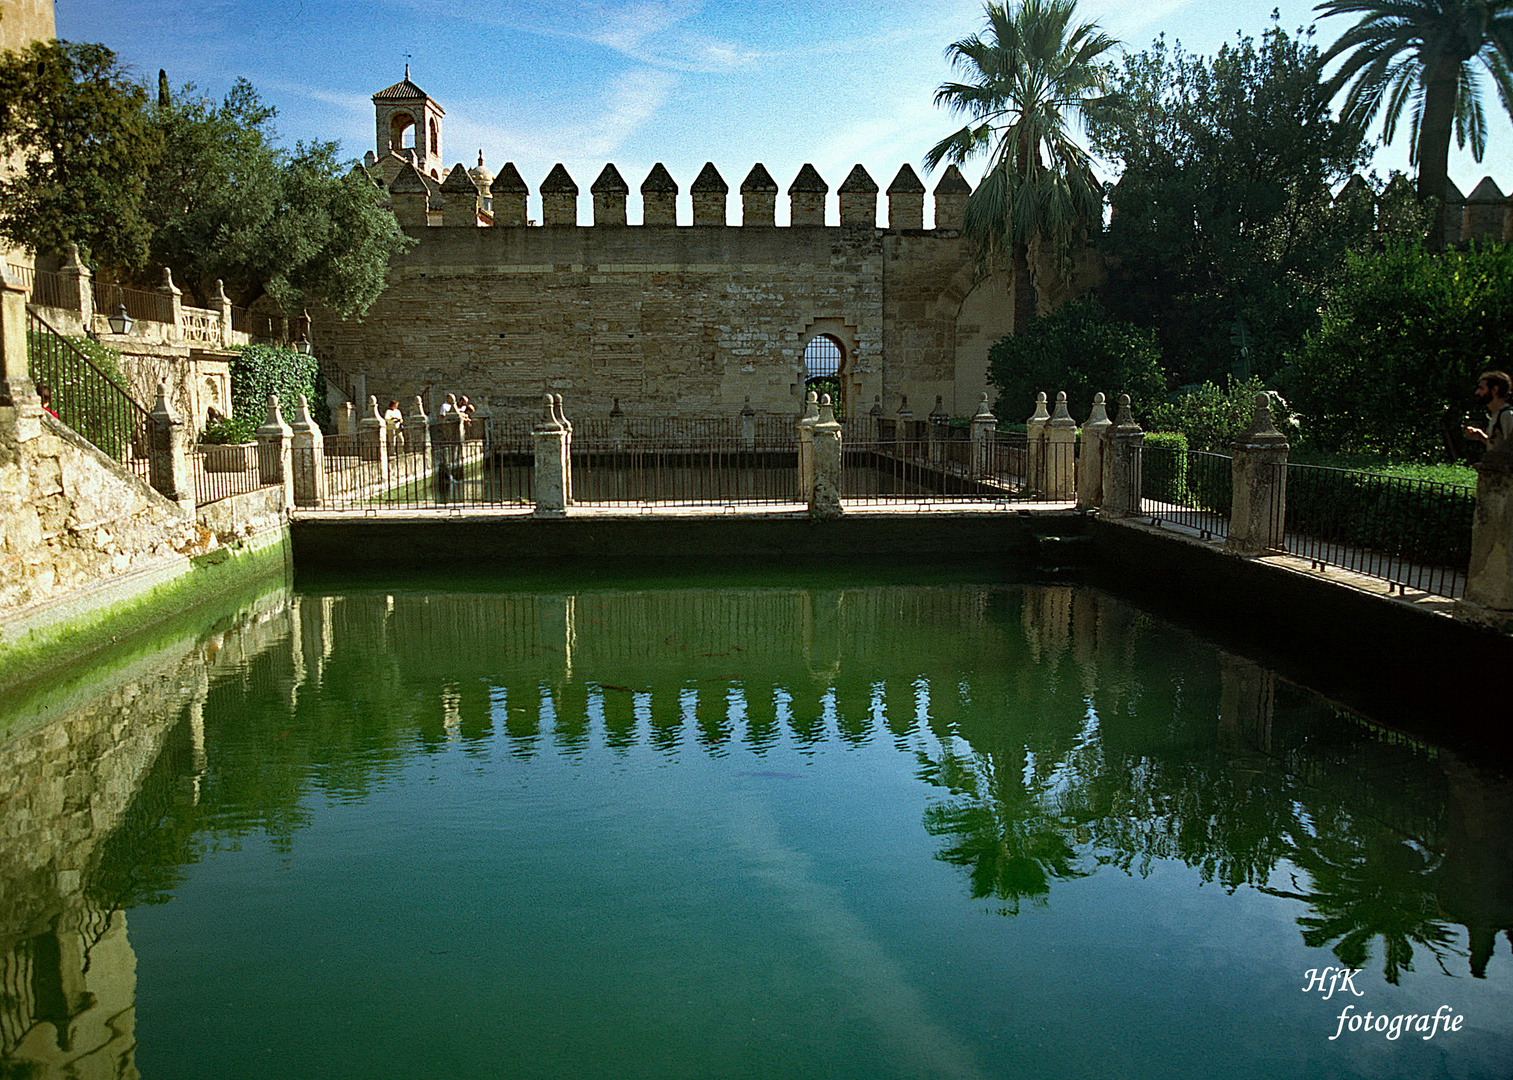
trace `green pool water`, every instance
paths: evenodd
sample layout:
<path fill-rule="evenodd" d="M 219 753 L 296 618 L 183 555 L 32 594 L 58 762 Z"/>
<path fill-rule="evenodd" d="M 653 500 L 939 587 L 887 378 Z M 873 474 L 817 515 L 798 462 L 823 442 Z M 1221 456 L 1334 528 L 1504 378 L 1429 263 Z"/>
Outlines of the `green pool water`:
<path fill-rule="evenodd" d="M 99 695 L 44 704 L 1 745 L 0 1076 L 285 1077 L 903 1077 L 1508 1077 L 1513 1054 L 1513 783 L 1489 763 L 1403 738 L 1089 585 L 908 569 L 649 577 L 311 579 L 261 597 L 218 631 L 97 679 Z M 1362 1029 L 1445 1008 L 1436 1031 Z M 1331 994 L 1308 973 L 1360 969 Z"/>

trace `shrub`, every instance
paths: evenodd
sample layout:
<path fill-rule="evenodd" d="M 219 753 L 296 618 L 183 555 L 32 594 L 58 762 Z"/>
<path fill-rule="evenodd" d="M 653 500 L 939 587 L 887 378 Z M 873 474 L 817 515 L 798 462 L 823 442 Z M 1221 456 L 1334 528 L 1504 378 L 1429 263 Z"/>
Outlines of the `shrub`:
<path fill-rule="evenodd" d="M 1022 422 L 1033 410 L 1036 393 L 1044 391 L 1053 403 L 1057 392 L 1065 389 L 1072 407 L 1087 410 L 1095 392 L 1104 392 L 1111 403 L 1126 392 L 1137 405 L 1165 398 L 1165 383 L 1154 333 L 1110 315 L 1094 300 L 1089 298 L 1072 302 L 1030 323 L 1023 332 L 1001 338 L 989 352 L 989 381 L 1000 389 L 994 412 L 1004 420 Z"/>
<path fill-rule="evenodd" d="M 1144 437 L 1141 464 L 1142 495 L 1146 498 L 1175 503 L 1184 503 L 1187 487 L 1187 459 L 1184 452 L 1189 448 L 1186 437 L 1178 432 L 1150 432 Z"/>
<path fill-rule="evenodd" d="M 228 420 L 207 427 L 206 434 L 213 434 L 227 442 L 251 441 L 256 430 L 266 419 L 268 394 L 276 394 L 287 418 L 292 416 L 302 395 L 308 398 L 314 418 L 324 426 L 329 420 L 329 411 L 324 399 L 324 387 L 315 357 L 270 345 L 249 345 L 240 349 L 230 366 L 231 379 L 232 415 Z"/>
<path fill-rule="evenodd" d="M 1242 381 L 1229 376 L 1223 388 L 1209 382 L 1186 389 L 1173 400 L 1162 403 L 1151 409 L 1145 426 L 1156 431 L 1183 433 L 1191 449 L 1222 453 L 1228 453 L 1236 437 L 1250 425 L 1254 416 L 1256 395 L 1266 389 L 1263 381 L 1256 375 Z M 1299 434 L 1299 422 L 1285 401 L 1273 391 L 1272 421 L 1295 445 Z"/>
<path fill-rule="evenodd" d="M 1319 330 L 1309 335 L 1293 359 L 1292 396 L 1309 421 L 1309 437 L 1323 450 L 1413 460 L 1446 459 L 1475 404 L 1470 394 L 1481 369 L 1513 366 L 1513 245 L 1486 244 L 1464 251 L 1428 253 L 1419 246 L 1399 244 L 1377 254 L 1351 255 L 1344 279 L 1328 301 Z"/>

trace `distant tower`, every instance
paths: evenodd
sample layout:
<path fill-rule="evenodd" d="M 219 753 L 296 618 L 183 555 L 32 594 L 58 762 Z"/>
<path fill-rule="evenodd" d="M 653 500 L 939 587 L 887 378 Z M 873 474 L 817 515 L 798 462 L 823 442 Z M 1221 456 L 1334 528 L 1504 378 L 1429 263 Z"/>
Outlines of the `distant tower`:
<path fill-rule="evenodd" d="M 372 100 L 375 108 L 378 164 L 382 167 L 391 153 L 402 159 L 414 152 L 416 168 L 424 175 L 438 181 L 445 175 L 441 144 L 441 126 L 445 111 L 409 78 L 409 67 L 406 63 L 404 80 L 374 94 Z"/>

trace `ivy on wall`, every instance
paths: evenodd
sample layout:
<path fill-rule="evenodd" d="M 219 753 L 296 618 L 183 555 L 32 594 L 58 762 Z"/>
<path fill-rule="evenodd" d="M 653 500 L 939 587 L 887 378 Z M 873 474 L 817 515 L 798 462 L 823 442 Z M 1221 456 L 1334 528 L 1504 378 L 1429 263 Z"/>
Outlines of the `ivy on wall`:
<path fill-rule="evenodd" d="M 252 442 L 257 428 L 266 420 L 269 394 L 276 394 L 287 422 L 296 416 L 300 396 L 309 400 L 312 416 L 325 428 L 330 418 L 325 399 L 325 387 L 315 357 L 270 345 L 251 345 L 240 348 L 230 364 L 232 417 L 207 425 L 201 441 L 215 443 Z"/>

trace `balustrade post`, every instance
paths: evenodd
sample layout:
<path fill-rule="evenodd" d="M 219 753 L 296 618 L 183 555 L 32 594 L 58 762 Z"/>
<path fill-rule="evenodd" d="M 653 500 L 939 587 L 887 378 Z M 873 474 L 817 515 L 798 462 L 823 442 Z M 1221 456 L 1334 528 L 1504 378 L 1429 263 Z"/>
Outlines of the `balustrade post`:
<path fill-rule="evenodd" d="M 1263 391 L 1256 396 L 1252 423 L 1238 436 L 1232 447 L 1232 503 L 1226 548 L 1238 554 L 1257 554 L 1284 546 L 1286 494 L 1286 468 L 1289 446 L 1284 435 L 1275 428 L 1271 412 L 1271 395 Z"/>
<path fill-rule="evenodd" d="M 533 426 L 534 460 L 534 517 L 565 517 L 568 502 L 567 432 L 558 420 L 554 396 L 546 393 L 543 417 Z"/>
<path fill-rule="evenodd" d="M 423 460 L 429 458 L 431 452 L 430 421 L 425 411 L 423 401 L 420 395 L 415 395 L 409 415 L 405 420 L 404 437 L 405 447 L 410 452 L 421 455 Z M 428 466 L 422 464 L 422 471 Z"/>
<path fill-rule="evenodd" d="M 993 442 L 997 424 L 997 419 L 990 409 L 988 392 L 984 392 L 981 396 L 977 414 L 972 418 L 970 427 L 971 443 L 971 479 L 978 480 L 991 479 L 994 473 Z"/>
<path fill-rule="evenodd" d="M 617 452 L 622 452 L 626 449 L 627 429 L 625 417 L 620 405 L 618 397 L 613 399 L 613 406 L 609 414 L 609 437 L 611 449 Z"/>
<path fill-rule="evenodd" d="M 1513 450 L 1487 450 L 1475 467 L 1477 473 L 1476 496 L 1468 577 L 1463 600 L 1455 608 L 1458 617 L 1493 626 L 1504 626 L 1513 621 Z"/>
<path fill-rule="evenodd" d="M 1057 396 L 1054 410 L 1046 425 L 1045 441 L 1047 460 L 1047 481 L 1045 492 L 1047 498 L 1058 500 L 1075 498 L 1076 492 L 1076 453 L 1077 425 L 1069 413 L 1066 391 L 1059 391 Z"/>
<path fill-rule="evenodd" d="M 881 400 L 881 395 L 875 395 L 874 403 L 868 414 L 871 420 L 871 438 L 873 442 L 881 442 L 883 438 L 884 412 Z"/>
<path fill-rule="evenodd" d="M 746 395 L 743 407 L 740 413 L 740 436 L 743 449 L 747 451 L 754 451 L 756 447 L 756 435 L 755 412 L 751 405 L 750 396 Z"/>
<path fill-rule="evenodd" d="M 30 375 L 27 329 L 27 313 L 26 304 L 29 291 L 7 273 L 0 272 L 0 364 L 0 405 L 17 407 L 19 425 L 24 423 L 26 430 L 23 434 L 18 426 L 18 436 L 25 440 L 40 434 L 41 405 Z"/>
<path fill-rule="evenodd" d="M 795 424 L 798 453 L 799 497 L 807 503 L 811 501 L 814 484 L 814 428 L 820 417 L 819 406 L 819 397 L 816 391 L 811 390 L 807 393 L 805 409 Z"/>
<path fill-rule="evenodd" d="M 151 434 L 151 450 L 149 460 L 149 476 L 152 487 L 190 513 L 195 509 L 195 498 L 192 467 L 189 456 L 187 434 L 183 420 L 177 416 L 168 401 L 167 383 L 159 382 L 156 403 L 150 414 Z"/>
<path fill-rule="evenodd" d="M 386 430 L 386 426 L 378 407 L 376 396 L 369 395 L 366 412 L 359 425 L 358 440 L 358 457 L 361 462 L 377 463 L 377 479 L 386 482 L 389 474 Z"/>
<path fill-rule="evenodd" d="M 1078 467 L 1078 508 L 1084 510 L 1096 509 L 1103 503 L 1103 463 L 1106 443 L 1105 437 L 1112 424 L 1107 415 L 1104 394 L 1100 392 L 1094 395 L 1092 408 L 1089 418 L 1082 428 L 1082 442 Z"/>
<path fill-rule="evenodd" d="M 813 485 L 809 492 L 808 509 L 811 518 L 828 519 L 842 516 L 843 510 L 840 498 L 842 459 L 842 428 L 834 417 L 830 396 L 826 394 L 819 399 L 819 416 L 811 428 L 813 443 Z"/>
<path fill-rule="evenodd" d="M 291 443 L 293 464 L 293 488 L 295 506 L 320 507 L 326 502 L 326 476 L 324 464 L 324 436 L 311 416 L 307 398 L 301 394 L 298 415 L 291 425 L 292 431 Z"/>
<path fill-rule="evenodd" d="M 1118 409 L 1113 426 L 1105 432 L 1103 471 L 1103 511 L 1116 516 L 1134 516 L 1140 513 L 1142 506 L 1141 456 L 1144 432 L 1134 420 L 1131 412 L 1129 395 L 1121 394 L 1118 400 Z"/>
<path fill-rule="evenodd" d="M 282 416 L 277 394 L 270 394 L 268 400 L 268 412 L 264 423 L 257 429 L 255 436 L 258 446 L 258 455 L 260 482 L 265 485 L 282 485 L 285 506 L 293 502 L 291 444 L 293 432 Z"/>
<path fill-rule="evenodd" d="M 73 279 L 73 291 L 72 298 L 80 314 L 83 331 L 90 332 L 93 325 L 94 307 L 92 273 L 82 261 L 77 243 L 71 241 L 66 245 L 67 257 L 59 271 L 60 276 Z"/>
<path fill-rule="evenodd" d="M 1046 426 L 1051 418 L 1047 406 L 1047 395 L 1043 391 L 1037 393 L 1034 412 L 1026 420 L 1027 451 L 1026 474 L 1026 486 L 1033 491 L 1043 492 L 1047 489 L 1046 464 Z"/>
<path fill-rule="evenodd" d="M 349 437 L 356 434 L 357 426 L 354 404 L 349 400 L 338 405 L 333 411 L 333 417 L 336 429 L 336 435 L 340 437 Z"/>
<path fill-rule="evenodd" d="M 899 407 L 895 414 L 894 423 L 894 433 L 895 451 L 899 459 L 912 453 L 907 448 L 915 438 L 914 423 L 914 415 L 908 405 L 907 395 L 901 395 Z"/>
<path fill-rule="evenodd" d="M 943 471 L 945 455 L 944 446 L 948 433 L 949 415 L 943 408 L 943 395 L 937 395 L 935 406 L 927 417 L 927 458 L 930 465 Z"/>
<path fill-rule="evenodd" d="M 556 420 L 565 434 L 562 464 L 563 472 L 563 485 L 565 504 L 569 506 L 573 505 L 573 491 L 571 462 L 572 456 L 573 426 L 565 414 L 564 402 L 562 394 L 554 394 L 553 399 L 553 406 Z"/>
<path fill-rule="evenodd" d="M 215 280 L 215 294 L 212 298 L 212 307 L 218 312 L 218 341 L 221 347 L 229 347 L 232 343 L 233 336 L 232 315 L 232 304 L 224 289 L 224 282 L 220 279 Z"/>
<path fill-rule="evenodd" d="M 173 282 L 171 271 L 167 266 L 163 268 L 163 282 L 157 291 L 164 296 L 165 309 L 172 339 L 176 341 L 182 341 L 182 293 Z"/>

